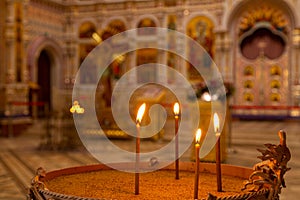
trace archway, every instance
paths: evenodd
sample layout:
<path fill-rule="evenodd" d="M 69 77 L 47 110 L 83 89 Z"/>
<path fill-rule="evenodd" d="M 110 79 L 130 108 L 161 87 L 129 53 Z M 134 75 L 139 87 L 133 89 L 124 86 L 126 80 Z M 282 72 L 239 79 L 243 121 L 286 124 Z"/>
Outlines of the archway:
<path fill-rule="evenodd" d="M 46 110 L 44 109 L 51 109 L 51 76 L 50 78 L 51 72 L 51 67 L 52 63 L 51 58 L 49 54 L 46 50 L 42 50 L 37 60 L 37 68 L 38 73 L 37 82 L 39 86 L 38 95 L 37 94 L 38 102 L 41 102 L 45 104 L 45 106 L 39 106 L 37 110 L 38 110 L 38 117 L 42 117 L 46 115 Z"/>
<path fill-rule="evenodd" d="M 57 42 L 47 37 L 42 36 L 33 41 L 28 47 L 27 52 L 27 63 L 29 74 L 30 88 L 29 101 L 35 104 L 29 109 L 33 117 L 43 117 L 45 114 L 45 106 L 42 106 L 40 103 L 36 104 L 33 102 L 46 102 L 48 107 L 49 111 L 62 109 L 65 108 L 66 99 L 62 99 L 59 90 L 63 88 L 64 73 L 64 69 L 60 66 L 63 66 L 62 53 L 63 51 Z M 59 98 L 56 97 L 59 95 Z"/>
<path fill-rule="evenodd" d="M 273 1 L 267 0 L 263 2 L 255 0 L 250 1 L 244 1 L 236 5 L 228 19 L 228 27 L 230 38 L 235 38 L 232 40 L 231 51 L 232 59 L 230 65 L 232 68 L 232 76 L 235 87 L 235 94 L 233 98 L 234 112 L 245 116 L 252 115 L 264 116 L 287 115 L 287 109 L 291 104 L 291 94 L 290 87 L 291 83 L 292 65 L 291 59 L 292 53 L 291 43 L 292 31 L 295 21 L 293 15 L 289 6 L 282 1 Z M 275 66 L 278 71 L 287 72 L 285 73 L 273 73 Z"/>

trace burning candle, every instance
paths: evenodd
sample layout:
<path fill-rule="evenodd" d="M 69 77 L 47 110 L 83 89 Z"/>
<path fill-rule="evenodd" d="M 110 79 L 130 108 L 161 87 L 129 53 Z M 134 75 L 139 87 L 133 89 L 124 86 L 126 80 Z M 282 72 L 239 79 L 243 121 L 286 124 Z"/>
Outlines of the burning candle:
<path fill-rule="evenodd" d="M 194 199 L 198 199 L 198 192 L 199 176 L 199 167 L 200 161 L 199 157 L 200 147 L 201 133 L 201 129 L 198 129 L 196 133 L 195 144 L 195 156 L 196 160 L 195 175 L 194 192 Z"/>
<path fill-rule="evenodd" d="M 216 153 L 216 165 L 217 183 L 217 191 L 220 192 L 222 191 L 222 186 L 221 169 L 220 152 L 220 137 L 219 122 L 219 118 L 217 114 L 218 113 L 214 113 L 214 129 L 216 134 L 216 138 L 217 140 L 215 149 Z"/>
<path fill-rule="evenodd" d="M 137 131 L 136 140 L 136 154 L 135 171 L 135 195 L 138 195 L 139 193 L 139 172 L 140 152 L 140 125 L 145 111 L 146 105 L 144 102 L 140 107 L 137 114 L 136 121 L 136 127 Z"/>
<path fill-rule="evenodd" d="M 175 122 L 175 174 L 176 172 L 175 177 L 175 179 L 179 179 L 179 164 L 178 147 L 178 124 L 180 108 L 179 109 L 179 104 L 176 102 L 174 105 L 173 112 L 174 110 Z"/>

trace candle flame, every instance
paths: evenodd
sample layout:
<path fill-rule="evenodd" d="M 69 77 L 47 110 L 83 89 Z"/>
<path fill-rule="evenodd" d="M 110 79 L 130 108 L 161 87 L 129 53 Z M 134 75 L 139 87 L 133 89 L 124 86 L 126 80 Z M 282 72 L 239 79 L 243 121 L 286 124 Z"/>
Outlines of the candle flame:
<path fill-rule="evenodd" d="M 199 128 L 196 133 L 196 136 L 195 141 L 197 144 L 200 143 L 201 135 L 202 133 L 200 128 Z"/>
<path fill-rule="evenodd" d="M 219 118 L 217 113 L 214 113 L 214 129 L 216 133 L 219 133 Z"/>
<path fill-rule="evenodd" d="M 146 105 L 144 102 L 140 107 L 138 111 L 136 119 L 136 123 L 141 123 L 141 121 L 143 117 L 145 111 Z"/>
<path fill-rule="evenodd" d="M 174 106 L 173 110 L 175 115 L 179 115 L 179 109 L 180 111 L 179 104 L 177 101 L 174 105 Z"/>

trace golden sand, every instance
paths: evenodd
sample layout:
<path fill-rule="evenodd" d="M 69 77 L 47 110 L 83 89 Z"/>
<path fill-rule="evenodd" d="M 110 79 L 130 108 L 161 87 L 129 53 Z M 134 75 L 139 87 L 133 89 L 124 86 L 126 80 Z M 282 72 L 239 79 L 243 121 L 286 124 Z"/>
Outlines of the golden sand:
<path fill-rule="evenodd" d="M 175 180 L 175 172 L 172 170 L 164 170 L 140 174 L 140 182 L 139 195 L 134 194 L 135 191 L 134 174 L 112 170 L 102 170 L 100 171 L 90 172 L 61 176 L 46 182 L 46 185 L 50 191 L 68 195 L 73 195 L 81 197 L 115 199 L 121 200 L 136 199 L 154 200 L 165 199 L 176 200 L 193 199 L 194 191 L 194 172 L 180 171 L 180 180 Z M 216 192 L 216 177 L 214 174 L 206 173 L 200 173 L 199 180 L 199 199 L 206 198 L 209 193 L 219 196 L 225 196 L 229 195 L 240 194 L 244 179 L 236 177 L 223 175 L 222 178 L 223 192 Z"/>

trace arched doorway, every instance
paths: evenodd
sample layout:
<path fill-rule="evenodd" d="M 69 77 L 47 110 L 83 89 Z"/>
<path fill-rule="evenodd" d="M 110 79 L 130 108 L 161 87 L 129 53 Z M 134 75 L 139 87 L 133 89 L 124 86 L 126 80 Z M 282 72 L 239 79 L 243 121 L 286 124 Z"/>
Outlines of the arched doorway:
<path fill-rule="evenodd" d="M 42 102 L 45 103 L 45 106 L 38 106 L 38 117 L 42 117 L 45 116 L 45 109 L 50 109 L 51 103 L 51 77 L 50 79 L 51 71 L 51 58 L 49 54 L 46 50 L 42 50 L 37 60 L 37 74 L 38 74 L 37 78 L 37 82 L 39 86 L 38 94 L 37 99 L 38 97 L 38 102 Z"/>
<path fill-rule="evenodd" d="M 247 71 L 243 71 L 243 73 L 236 77 L 244 82 L 252 82 L 254 86 L 257 82 L 256 87 L 250 87 L 247 85 L 243 86 L 244 95 L 252 94 L 255 98 L 251 99 L 244 97 L 242 100 L 249 103 L 254 103 L 259 106 L 270 106 L 268 105 L 277 106 L 287 104 L 288 100 L 283 98 L 287 95 L 288 86 L 283 83 L 289 80 L 280 71 L 287 71 L 288 67 L 287 57 L 286 47 L 286 43 L 283 36 L 278 35 L 267 27 L 263 27 L 257 29 L 248 36 L 241 40 L 240 47 L 242 56 L 248 61 L 249 65 L 245 66 L 248 68 L 252 67 L 256 74 L 247 74 Z M 271 84 L 275 82 L 276 80 L 277 84 Z"/>
<path fill-rule="evenodd" d="M 45 114 L 46 107 L 40 104 L 41 103 L 36 104 L 35 102 L 44 102 L 47 104 L 47 108 L 48 112 L 64 110 L 69 103 L 67 94 L 63 96 L 61 92 L 64 85 L 65 71 L 64 71 L 66 64 L 62 58 L 62 54 L 63 50 L 57 42 L 50 38 L 43 36 L 36 39 L 29 44 L 27 51 L 27 62 L 29 74 L 29 84 L 30 88 L 29 101 L 34 104 L 29 109 L 31 114 L 33 118 L 40 117 L 44 117 L 46 113 Z"/>
<path fill-rule="evenodd" d="M 283 117 L 288 116 L 289 108 L 291 105 L 291 93 L 290 89 L 291 83 L 292 66 L 291 57 L 292 56 L 291 39 L 294 20 L 287 5 L 280 1 L 273 1 L 267 0 L 262 3 L 259 1 L 245 1 L 239 4 L 234 10 L 228 20 L 228 24 L 230 32 L 230 37 L 235 39 L 232 42 L 232 76 L 235 87 L 235 94 L 233 98 L 234 109 L 234 113 L 242 117 Z"/>

